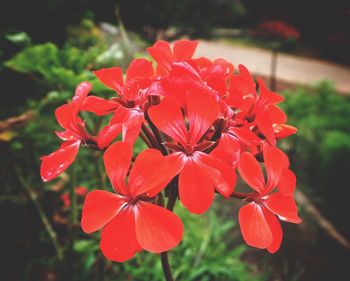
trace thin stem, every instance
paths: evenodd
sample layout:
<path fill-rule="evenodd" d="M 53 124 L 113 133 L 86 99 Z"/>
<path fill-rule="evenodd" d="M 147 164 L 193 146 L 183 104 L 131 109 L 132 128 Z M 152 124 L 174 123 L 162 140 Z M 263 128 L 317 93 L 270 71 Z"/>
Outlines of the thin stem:
<path fill-rule="evenodd" d="M 173 279 L 169 263 L 168 256 L 167 252 L 164 252 L 160 254 L 161 258 L 161 262 L 164 274 L 166 281 L 174 281 L 174 279 Z"/>
<path fill-rule="evenodd" d="M 149 141 L 151 143 L 152 147 L 157 148 L 159 148 L 159 146 L 157 142 L 157 141 L 152 133 L 147 127 L 145 124 L 142 124 L 142 130 L 145 135 Z"/>
<path fill-rule="evenodd" d="M 169 197 L 166 208 L 170 211 L 173 211 L 178 195 L 177 184 L 178 181 L 176 177 L 169 184 L 168 186 L 169 190 Z M 164 274 L 166 281 L 172 281 L 174 280 L 172 275 L 170 266 L 168 258 L 168 252 L 164 252 L 160 254 L 161 258 L 161 262 Z"/>
<path fill-rule="evenodd" d="M 150 142 L 143 133 L 144 132 L 140 132 L 140 136 L 139 134 L 140 137 L 149 148 L 152 148 L 152 144 Z"/>
<path fill-rule="evenodd" d="M 41 220 L 51 240 L 56 252 L 57 256 L 60 261 L 64 259 L 63 250 L 60 245 L 58 241 L 56 232 L 53 229 L 38 199 L 37 195 L 32 189 L 27 182 L 22 174 L 22 173 L 18 166 L 14 165 L 14 168 L 17 175 L 19 181 L 24 190 L 25 190 L 34 204 L 39 214 Z"/>
<path fill-rule="evenodd" d="M 237 192 L 233 192 L 231 195 L 231 197 L 241 199 L 245 199 L 250 196 L 254 194 L 254 192 L 252 193 L 247 193 Z M 219 192 L 215 190 L 216 191 L 214 192 L 219 194 Z"/>
<path fill-rule="evenodd" d="M 102 162 L 101 157 L 98 157 L 100 155 L 98 155 L 96 161 L 97 161 L 98 169 L 99 173 L 99 177 L 101 184 L 101 188 L 106 189 L 106 177 L 107 177 L 106 173 L 104 169 L 103 160 Z"/>
<path fill-rule="evenodd" d="M 159 147 L 163 155 L 167 155 L 168 154 L 166 149 L 163 144 L 163 140 L 158 129 L 157 128 L 153 123 L 149 117 L 147 111 L 145 114 L 145 118 L 147 121 L 155 137 Z"/>
<path fill-rule="evenodd" d="M 244 199 L 252 195 L 252 193 L 245 193 L 239 192 L 235 192 L 231 194 L 231 197 L 242 199 Z"/>

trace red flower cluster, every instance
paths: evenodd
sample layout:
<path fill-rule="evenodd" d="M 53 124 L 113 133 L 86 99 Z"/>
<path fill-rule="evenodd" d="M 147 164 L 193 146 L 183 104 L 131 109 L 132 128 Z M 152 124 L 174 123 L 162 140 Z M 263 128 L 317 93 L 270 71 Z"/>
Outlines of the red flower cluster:
<path fill-rule="evenodd" d="M 300 40 L 300 33 L 292 26 L 282 21 L 277 20 L 273 20 L 271 21 L 265 21 L 259 24 L 256 28 L 252 33 L 253 36 L 261 37 L 265 38 L 281 40 L 286 40 L 291 39 L 296 40 Z"/>
<path fill-rule="evenodd" d="M 300 223 L 293 195 L 296 182 L 295 176 L 289 168 L 288 158 L 276 145 L 277 141 L 295 133 L 297 129 L 286 124 L 287 117 L 277 104 L 283 101 L 283 97 L 269 90 L 261 79 L 257 79 L 258 87 L 247 69 L 240 64 L 238 73 L 234 73 L 234 66 L 223 59 L 212 61 L 205 58 L 192 58 L 197 45 L 197 41 L 179 40 L 172 46 L 163 40 L 157 42 L 147 50 L 157 64 L 155 70 L 151 61 L 144 59 L 134 59 L 126 71 L 125 80 L 122 71 L 119 67 L 103 69 L 94 72 L 98 79 L 109 88 L 116 92 L 116 96 L 107 100 L 92 95 L 88 96 L 91 86 L 86 81 L 80 84 L 72 101 L 56 109 L 56 118 L 65 131 L 56 134 L 65 141 L 58 150 L 47 156 L 42 157 L 41 175 L 44 181 L 51 180 L 67 169 L 74 160 L 81 145 L 94 147 L 104 151 L 104 162 L 114 193 L 101 190 L 92 191 L 87 196 L 84 204 L 81 224 L 84 231 L 88 233 L 102 229 L 101 250 L 107 258 L 117 261 L 124 261 L 133 257 L 134 253 L 144 249 L 158 254 L 174 247 L 182 240 L 183 226 L 181 220 L 171 211 L 177 198 L 191 213 L 200 214 L 208 210 L 216 193 L 243 199 L 247 204 L 239 210 L 239 221 L 243 237 L 247 244 L 273 252 L 278 251 L 282 238 L 282 230 L 279 220 L 295 223 Z M 111 115 L 109 123 L 95 136 L 90 135 L 78 115 L 80 111 L 89 111 L 99 116 Z M 242 179 L 252 188 L 252 193 L 240 193 L 235 191 L 237 169 Z M 134 143 L 139 136 L 150 148 L 142 152 L 132 161 Z M 168 197 L 167 210 L 164 206 L 163 196 Z M 262 165 L 266 173 L 266 180 L 263 173 Z M 120 135 L 122 140 L 116 141 Z"/>

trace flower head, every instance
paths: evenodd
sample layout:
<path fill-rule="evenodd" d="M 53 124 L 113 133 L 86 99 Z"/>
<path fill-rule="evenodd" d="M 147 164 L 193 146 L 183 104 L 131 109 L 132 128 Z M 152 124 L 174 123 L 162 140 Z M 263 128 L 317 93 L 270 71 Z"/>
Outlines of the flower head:
<path fill-rule="evenodd" d="M 132 155 L 132 148 L 127 142 L 117 142 L 108 148 L 104 155 L 105 167 L 115 193 L 99 190 L 92 191 L 87 196 L 83 208 L 81 225 L 84 231 L 88 233 L 102 229 L 101 241 L 100 246 L 103 253 L 109 259 L 120 262 L 132 258 L 135 253 L 144 249 L 151 252 L 158 253 L 166 251 L 176 246 L 182 240 L 183 228 L 181 220 L 174 214 L 168 210 L 157 205 L 153 204 L 154 198 L 169 182 L 176 172 L 167 158 L 161 155 L 159 151 L 151 149 L 143 151 L 136 159 L 126 182 Z"/>

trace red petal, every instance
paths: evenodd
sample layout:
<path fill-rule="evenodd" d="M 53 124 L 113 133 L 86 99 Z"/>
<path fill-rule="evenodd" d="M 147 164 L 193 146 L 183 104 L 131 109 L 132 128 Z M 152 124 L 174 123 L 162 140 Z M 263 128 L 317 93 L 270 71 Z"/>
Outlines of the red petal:
<path fill-rule="evenodd" d="M 283 124 L 287 122 L 287 117 L 284 111 L 278 107 L 274 105 L 270 105 L 265 111 L 267 111 L 270 117 L 273 124 Z"/>
<path fill-rule="evenodd" d="M 203 76 L 203 80 L 206 81 L 209 86 L 214 89 L 218 91 L 221 97 L 225 96 L 227 92 L 227 84 L 229 76 L 231 75 L 234 69 L 233 65 L 225 60 L 223 59 L 218 59 L 213 62 L 213 63 L 206 71 Z"/>
<path fill-rule="evenodd" d="M 208 86 L 204 84 L 198 72 L 194 69 L 192 65 L 187 62 L 172 63 L 172 68 L 168 76 L 161 80 L 161 84 L 163 91 L 164 96 L 171 97 L 177 101 L 181 106 L 186 106 L 187 96 L 191 96 L 192 93 L 198 91 L 209 91 Z"/>
<path fill-rule="evenodd" d="M 293 196 L 285 196 L 280 193 L 279 191 L 268 196 L 264 202 L 264 204 L 270 211 L 278 216 L 280 220 L 298 224 L 302 221 L 298 215 L 297 205 L 296 207 L 296 205 Z"/>
<path fill-rule="evenodd" d="M 276 142 L 274 129 L 272 125 L 272 121 L 270 117 L 268 112 L 264 111 L 262 111 L 257 114 L 255 120 L 255 121 L 261 133 L 264 135 L 271 145 L 276 145 Z"/>
<path fill-rule="evenodd" d="M 172 137 L 175 141 L 180 143 L 184 145 L 186 144 L 187 131 L 185 126 L 184 119 L 182 114 L 181 109 L 176 103 L 175 101 L 169 98 L 164 98 L 159 105 L 156 105 L 149 108 L 148 113 L 153 123 L 162 131 L 166 134 Z"/>
<path fill-rule="evenodd" d="M 254 144 L 259 144 L 261 141 L 261 139 L 247 127 L 233 127 L 229 129 L 229 132 L 234 135 L 244 144 L 248 146 L 250 146 Z"/>
<path fill-rule="evenodd" d="M 111 113 L 115 110 L 120 106 L 119 103 L 115 102 L 111 100 L 106 100 L 102 98 L 94 96 L 88 96 L 84 101 L 80 109 L 81 110 L 85 111 L 92 112 L 97 115 L 102 116 Z"/>
<path fill-rule="evenodd" d="M 180 152 L 176 152 L 164 157 L 167 159 L 168 165 L 167 169 L 163 172 L 167 174 L 163 176 L 165 180 L 151 190 L 148 191 L 147 194 L 149 197 L 153 197 L 157 195 L 171 180 L 174 177 L 182 170 L 185 163 L 185 158 L 184 153 Z"/>
<path fill-rule="evenodd" d="M 265 217 L 263 212 L 262 207 L 254 202 L 252 202 L 247 205 L 243 206 L 239 211 L 239 222 L 242 235 L 246 243 L 251 246 L 259 248 L 264 249 L 268 247 L 272 244 L 273 240 L 273 235 L 271 231 L 270 227 Z"/>
<path fill-rule="evenodd" d="M 247 152 L 244 152 L 241 156 L 239 161 L 238 164 L 238 169 L 241 176 L 246 183 L 252 188 L 259 193 L 263 190 L 264 186 L 264 182 L 265 182 L 261 167 L 260 166 L 258 162 L 253 155 Z"/>
<path fill-rule="evenodd" d="M 288 196 L 289 195 L 293 195 L 294 192 L 296 187 L 296 177 L 294 173 L 289 169 L 285 169 L 282 174 L 279 181 L 278 186 L 279 191 L 284 195 Z"/>
<path fill-rule="evenodd" d="M 136 207 L 137 211 L 135 212 L 136 226 L 136 234 L 137 240 L 141 247 L 146 250 L 155 253 L 159 253 L 167 251 L 177 246 L 181 240 L 183 235 L 183 225 L 181 220 L 175 214 L 164 208 L 145 202 L 139 202 Z"/>
<path fill-rule="evenodd" d="M 94 73 L 99 80 L 106 86 L 116 91 L 120 94 L 122 92 L 122 88 L 124 84 L 123 80 L 123 76 L 122 69 L 119 67 L 114 67 L 110 68 L 105 68 L 95 71 L 94 72 Z"/>
<path fill-rule="evenodd" d="M 127 76 L 126 81 L 128 81 L 135 78 L 152 78 L 154 75 L 154 70 L 151 62 L 143 58 L 139 58 L 141 59 L 134 59 L 130 64 L 127 70 L 126 69 L 126 74 Z"/>
<path fill-rule="evenodd" d="M 212 65 L 212 63 L 208 58 L 204 57 L 200 57 L 198 58 L 192 59 L 192 63 L 193 61 L 200 69 L 204 70 L 208 68 Z"/>
<path fill-rule="evenodd" d="M 217 146 L 211 153 L 212 156 L 222 160 L 228 163 L 234 167 L 236 167 L 240 156 L 240 145 L 238 139 L 224 132 L 221 136 L 219 143 Z"/>
<path fill-rule="evenodd" d="M 169 170 L 169 166 L 168 159 L 161 154 L 159 150 L 153 149 L 148 149 L 141 152 L 137 157 L 129 176 L 128 187 L 131 195 L 134 197 L 148 192 L 156 187 L 161 189 L 165 187 L 165 184 L 169 182 L 175 175 Z M 159 185 L 164 184 L 162 187 Z"/>
<path fill-rule="evenodd" d="M 89 233 L 99 230 L 115 217 L 124 205 L 126 204 L 126 199 L 116 194 L 105 191 L 99 190 L 95 190 L 87 194 L 83 207 L 81 225 L 84 232 Z"/>
<path fill-rule="evenodd" d="M 74 134 L 75 133 L 69 130 L 64 130 L 66 131 L 60 131 L 62 132 L 56 131 L 55 132 L 55 133 L 60 139 L 65 141 L 70 140 L 76 139 L 76 135 Z"/>
<path fill-rule="evenodd" d="M 184 40 L 179 40 L 175 42 L 173 48 L 174 60 L 177 61 L 182 61 L 186 60 L 191 59 L 197 47 L 198 43 L 198 41 Z"/>
<path fill-rule="evenodd" d="M 278 148 L 269 146 L 268 144 L 264 144 L 263 150 L 264 162 L 265 165 L 268 178 L 266 189 L 264 192 L 266 194 L 270 192 L 273 188 L 277 187 L 277 185 L 280 179 L 282 173 L 289 165 L 289 160 L 285 153 L 284 153 L 280 150 Z"/>
<path fill-rule="evenodd" d="M 203 153 L 199 152 L 196 154 L 201 156 L 197 159 L 207 167 L 207 173 L 210 177 L 213 183 L 216 190 L 225 197 L 229 197 L 233 193 L 236 183 L 236 175 L 233 167 L 225 162 L 210 155 Z M 209 173 L 214 169 L 220 173 Z"/>
<path fill-rule="evenodd" d="M 55 110 L 55 115 L 58 122 L 61 127 L 65 129 L 71 129 L 72 125 L 72 124 L 74 121 L 75 109 L 76 105 L 75 104 L 71 102 L 72 103 L 65 104 L 59 107 Z"/>
<path fill-rule="evenodd" d="M 106 147 L 122 132 L 124 123 L 127 123 L 127 121 L 132 122 L 132 120 L 131 115 L 134 110 L 120 106 L 115 110 L 115 111 L 113 116 L 110 121 L 109 125 L 105 126 L 99 133 L 97 138 L 97 142 L 100 149 L 104 149 Z"/>
<path fill-rule="evenodd" d="M 284 97 L 278 94 L 273 92 L 267 88 L 265 82 L 260 78 L 257 79 L 259 85 L 260 93 L 256 106 L 262 109 L 265 107 L 269 105 L 276 104 L 282 102 L 284 99 Z"/>
<path fill-rule="evenodd" d="M 81 82 L 76 88 L 74 98 L 73 96 L 73 101 L 76 105 L 76 109 L 77 111 L 81 109 L 80 108 L 85 99 L 91 90 L 92 86 L 90 83 L 86 82 Z"/>
<path fill-rule="evenodd" d="M 121 194 L 127 196 L 128 194 L 125 181 L 130 165 L 131 160 L 133 153 L 131 145 L 125 142 L 116 142 L 109 147 L 104 154 L 103 158 L 106 171 L 114 189 Z"/>
<path fill-rule="evenodd" d="M 133 210 L 131 207 L 123 209 L 115 218 L 104 227 L 101 236 L 100 248 L 101 248 L 103 254 L 109 259 L 114 261 L 121 262 L 131 259 L 135 253 L 142 250 L 136 238 L 135 221 Z"/>
<path fill-rule="evenodd" d="M 200 214 L 204 213 L 210 206 L 214 197 L 214 189 L 212 180 L 207 172 L 208 169 L 203 170 L 201 163 L 196 163 L 195 160 L 189 157 L 179 176 L 179 193 L 180 199 L 182 203 L 191 213 Z M 217 171 L 213 169 L 212 172 L 217 174 Z"/>
<path fill-rule="evenodd" d="M 130 110 L 129 116 L 127 121 L 123 123 L 123 141 L 128 142 L 133 145 L 140 133 L 141 128 L 144 121 L 144 114 L 135 110 Z"/>
<path fill-rule="evenodd" d="M 147 50 L 152 57 L 158 64 L 161 67 L 167 71 L 171 70 L 171 64 L 173 61 L 173 56 L 170 47 L 169 43 L 165 41 L 159 40 L 152 47 L 148 48 L 147 49 Z"/>
<path fill-rule="evenodd" d="M 247 92 L 245 93 L 248 93 L 256 95 L 255 89 L 256 87 L 256 85 L 252 76 L 248 70 L 244 65 L 239 64 L 239 67 L 238 65 L 240 75 L 243 77 L 247 84 L 248 88 L 246 88 Z"/>
<path fill-rule="evenodd" d="M 262 208 L 265 218 L 269 226 L 272 233 L 273 239 L 272 244 L 266 249 L 271 253 L 275 253 L 280 247 L 282 241 L 283 235 L 282 228 L 280 223 L 276 216 L 268 211 L 266 208 Z"/>
<path fill-rule="evenodd" d="M 55 178 L 69 167 L 75 159 L 79 150 L 79 147 L 81 143 L 81 140 L 73 140 L 71 141 L 67 141 L 61 144 L 60 148 L 49 155 L 41 157 L 41 161 L 42 159 L 40 174 L 44 182 L 49 181 Z"/>
<path fill-rule="evenodd" d="M 220 108 L 219 104 L 215 96 L 211 95 L 209 91 L 196 89 L 196 91 L 188 95 L 187 104 L 187 114 L 190 126 L 189 130 L 190 142 L 192 144 L 196 144 L 217 118 Z"/>
<path fill-rule="evenodd" d="M 97 137 L 97 143 L 99 148 L 101 149 L 105 149 L 122 131 L 122 124 L 120 123 L 116 123 L 118 124 L 111 124 L 104 127 L 103 128 L 99 133 Z"/>
<path fill-rule="evenodd" d="M 290 125 L 284 124 L 277 124 L 274 128 L 275 133 L 275 137 L 278 138 L 283 138 L 287 137 L 296 133 L 298 129 Z"/>

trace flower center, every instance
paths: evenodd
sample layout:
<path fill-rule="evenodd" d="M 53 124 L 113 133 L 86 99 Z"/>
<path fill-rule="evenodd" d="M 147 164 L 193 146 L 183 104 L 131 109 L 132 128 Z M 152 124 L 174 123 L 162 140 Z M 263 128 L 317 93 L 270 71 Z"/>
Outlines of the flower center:
<path fill-rule="evenodd" d="M 184 147 L 184 152 L 188 155 L 192 155 L 194 151 L 195 147 L 194 145 L 188 144 Z"/>

